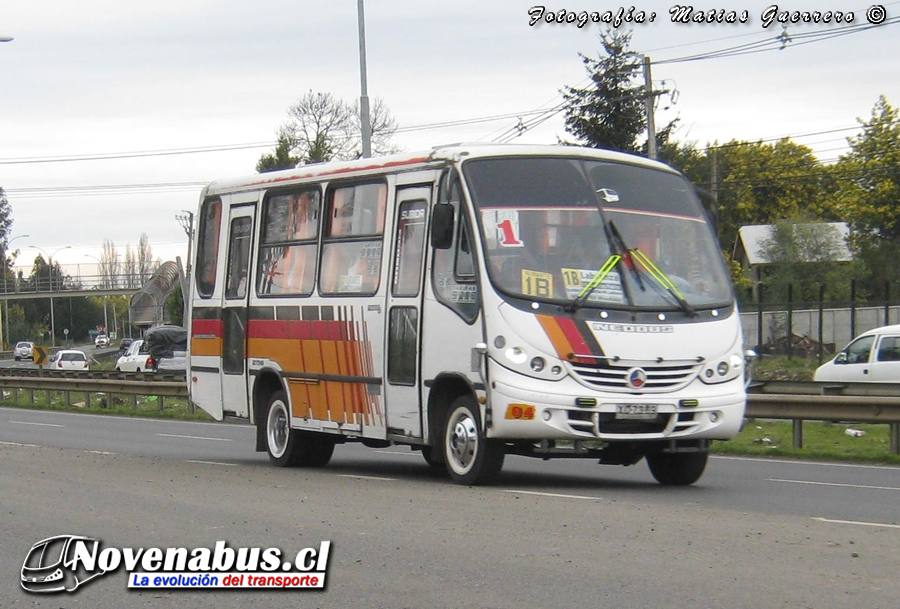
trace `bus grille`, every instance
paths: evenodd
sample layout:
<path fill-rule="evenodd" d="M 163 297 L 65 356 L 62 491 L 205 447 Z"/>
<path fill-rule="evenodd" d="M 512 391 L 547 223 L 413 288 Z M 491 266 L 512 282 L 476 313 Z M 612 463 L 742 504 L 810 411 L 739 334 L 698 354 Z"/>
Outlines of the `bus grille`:
<path fill-rule="evenodd" d="M 632 360 L 628 362 L 621 360 L 615 362 L 607 360 L 599 363 L 570 363 L 573 373 L 582 383 L 594 389 L 617 392 L 648 393 L 677 390 L 693 380 L 702 365 L 701 361 L 686 362 L 684 359 L 677 362 L 638 361 Z M 646 373 L 646 384 L 638 390 L 628 385 L 628 372 L 634 368 L 642 368 Z"/>

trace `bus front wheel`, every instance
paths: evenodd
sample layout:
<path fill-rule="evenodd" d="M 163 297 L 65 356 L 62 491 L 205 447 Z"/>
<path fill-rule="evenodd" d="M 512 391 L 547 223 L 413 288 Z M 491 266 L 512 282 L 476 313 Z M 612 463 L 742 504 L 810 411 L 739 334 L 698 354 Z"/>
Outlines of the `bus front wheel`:
<path fill-rule="evenodd" d="M 299 466 L 304 467 L 323 467 L 330 461 L 335 445 L 334 440 L 322 434 L 291 429 L 289 409 L 284 391 L 277 391 L 270 397 L 267 407 L 265 419 L 265 435 L 267 452 L 272 463 L 281 467 Z"/>
<path fill-rule="evenodd" d="M 651 473 L 656 480 L 661 484 L 669 486 L 686 486 L 695 483 L 703 475 L 708 459 L 708 451 L 673 453 L 665 453 L 661 451 L 655 451 L 646 455 L 646 459 Z"/>
<path fill-rule="evenodd" d="M 451 404 L 443 431 L 443 455 L 447 470 L 454 482 L 470 485 L 480 485 L 490 483 L 501 470 L 505 455 L 505 450 L 502 442 L 485 438 L 481 427 L 478 405 L 471 396 L 461 396 Z"/>

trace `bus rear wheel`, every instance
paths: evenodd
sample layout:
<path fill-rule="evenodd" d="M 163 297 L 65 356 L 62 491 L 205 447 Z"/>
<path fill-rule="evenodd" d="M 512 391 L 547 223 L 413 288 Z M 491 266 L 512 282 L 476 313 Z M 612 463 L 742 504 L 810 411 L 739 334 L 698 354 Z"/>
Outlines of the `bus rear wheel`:
<path fill-rule="evenodd" d="M 470 485 L 481 485 L 490 483 L 499 473 L 502 468 L 505 455 L 505 449 L 503 443 L 496 440 L 487 439 L 482 431 L 477 403 L 471 396 L 461 396 L 452 402 L 443 430 L 442 444 L 444 461 L 451 479 L 456 483 Z"/>
<path fill-rule="evenodd" d="M 322 434 L 291 429 L 290 416 L 286 395 L 282 390 L 273 393 L 267 405 L 265 419 L 264 417 L 266 447 L 271 463 L 281 467 L 323 467 L 331 460 L 335 444 L 334 440 Z"/>
<path fill-rule="evenodd" d="M 708 459 L 708 451 L 673 453 L 665 453 L 661 451 L 655 451 L 646 455 L 648 466 L 652 475 L 660 484 L 670 486 L 686 486 L 695 483 L 703 475 Z"/>

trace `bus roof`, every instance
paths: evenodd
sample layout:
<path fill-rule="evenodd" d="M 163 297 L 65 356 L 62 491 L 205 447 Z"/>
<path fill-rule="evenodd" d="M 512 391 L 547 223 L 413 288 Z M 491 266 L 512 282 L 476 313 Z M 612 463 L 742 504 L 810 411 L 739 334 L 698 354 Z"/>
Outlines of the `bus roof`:
<path fill-rule="evenodd" d="M 203 197 L 229 192 L 276 187 L 307 179 L 325 179 L 339 177 L 363 177 L 367 175 L 382 173 L 386 170 L 409 171 L 430 167 L 439 167 L 449 162 L 458 161 L 468 158 L 513 156 L 577 156 L 636 164 L 652 168 L 673 170 L 665 164 L 637 155 L 601 149 L 559 145 L 481 144 L 464 144 L 460 143 L 435 147 L 429 151 L 423 151 L 352 160 L 302 165 L 289 169 L 213 181 L 205 189 Z"/>

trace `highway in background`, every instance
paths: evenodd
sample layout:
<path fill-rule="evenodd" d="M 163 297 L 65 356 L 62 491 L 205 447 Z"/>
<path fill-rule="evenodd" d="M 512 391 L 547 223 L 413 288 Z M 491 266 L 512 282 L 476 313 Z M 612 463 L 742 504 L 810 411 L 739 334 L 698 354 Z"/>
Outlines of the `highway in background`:
<path fill-rule="evenodd" d="M 496 485 L 482 488 L 460 487 L 432 471 L 418 453 L 402 448 L 375 450 L 352 444 L 338 446 L 330 466 L 318 470 L 273 468 L 254 448 L 253 428 L 240 425 L 177 422 L 0 408 L 0 503 L 4 524 L 0 529 L 0 571 L 16 578 L 27 550 L 38 540 L 57 534 L 88 535 L 115 547 L 211 547 L 220 539 L 235 547 L 276 547 L 295 551 L 327 539 L 334 543 L 328 585 L 325 592 L 128 592 L 124 572 L 105 575 L 76 594 L 53 598 L 53 606 L 114 608 L 126 605 L 157 607 L 572 607 L 895 607 L 900 593 L 900 469 L 714 457 L 699 484 L 685 489 L 657 486 L 643 463 L 629 468 L 597 465 L 590 461 L 542 461 L 510 457 Z M 0 606 L 35 606 L 47 599 L 26 594 L 14 580 L 0 585 Z"/>

